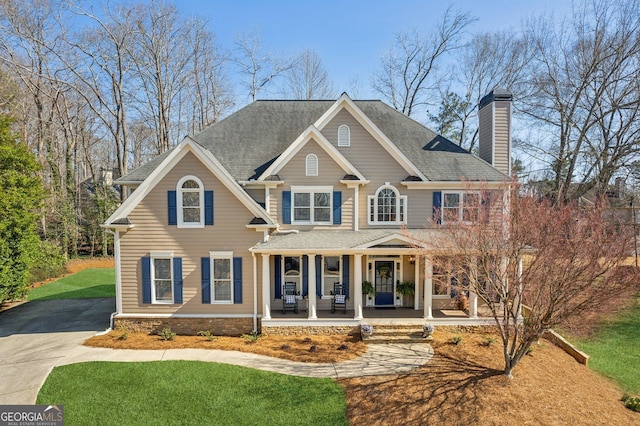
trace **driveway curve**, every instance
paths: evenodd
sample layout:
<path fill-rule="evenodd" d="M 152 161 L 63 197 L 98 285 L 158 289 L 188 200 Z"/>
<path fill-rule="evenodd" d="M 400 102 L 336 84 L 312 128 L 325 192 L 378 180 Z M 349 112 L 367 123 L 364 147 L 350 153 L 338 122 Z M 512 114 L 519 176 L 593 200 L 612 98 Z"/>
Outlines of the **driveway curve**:
<path fill-rule="evenodd" d="M 0 370 L 2 374 L 0 381 L 0 404 L 34 404 L 38 391 L 54 366 L 58 365 L 70 352 L 88 338 L 108 328 L 110 315 L 115 309 L 115 298 L 103 298 L 101 299 L 73 299 L 36 301 L 25 303 L 0 313 Z"/>
<path fill-rule="evenodd" d="M 352 360 L 338 363 L 301 363 L 249 353 L 206 349 L 136 350 L 121 350 L 87 347 L 82 345 L 83 341 L 108 327 L 109 318 L 115 307 L 114 298 L 104 299 L 84 299 L 36 301 L 23 304 L 0 314 L 0 370 L 3 374 L 0 383 L 0 404 L 33 404 L 42 385 L 54 366 L 91 361 L 131 362 L 173 360 L 190 360 L 231 364 L 297 376 L 338 378 L 373 375 L 381 375 L 407 372 L 428 362 L 433 357 L 433 348 L 424 342 L 407 344 L 380 344 L 370 345 L 364 355 Z"/>

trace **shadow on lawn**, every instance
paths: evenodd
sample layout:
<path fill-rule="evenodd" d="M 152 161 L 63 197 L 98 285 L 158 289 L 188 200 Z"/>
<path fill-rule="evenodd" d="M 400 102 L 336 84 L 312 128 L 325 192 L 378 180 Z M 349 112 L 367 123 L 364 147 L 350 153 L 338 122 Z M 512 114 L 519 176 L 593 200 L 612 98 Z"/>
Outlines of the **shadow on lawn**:
<path fill-rule="evenodd" d="M 96 285 L 86 288 L 80 288 L 80 289 L 54 293 L 48 295 L 40 296 L 32 300 L 45 300 L 68 299 L 102 298 L 111 297 L 115 297 L 115 284 L 111 283 L 111 284 Z"/>
<path fill-rule="evenodd" d="M 367 380 L 357 379 L 343 381 L 348 395 L 348 417 L 355 424 L 431 424 L 437 421 L 447 424 L 473 424 L 480 421 L 479 413 L 488 408 L 482 406 L 483 383 L 488 379 L 503 375 L 506 385 L 509 380 L 504 375 L 503 371 L 487 367 L 472 360 L 462 359 L 446 354 L 437 354 L 425 366 L 405 374 L 375 378 Z"/>

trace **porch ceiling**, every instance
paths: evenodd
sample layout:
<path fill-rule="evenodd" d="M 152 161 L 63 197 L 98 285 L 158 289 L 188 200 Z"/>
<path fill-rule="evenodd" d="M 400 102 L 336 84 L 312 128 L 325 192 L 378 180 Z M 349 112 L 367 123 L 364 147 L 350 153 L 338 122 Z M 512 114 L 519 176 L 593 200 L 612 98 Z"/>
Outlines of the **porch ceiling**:
<path fill-rule="evenodd" d="M 309 252 L 338 251 L 345 253 L 352 251 L 362 253 L 363 250 L 372 249 L 392 249 L 396 251 L 404 249 L 409 250 L 415 250 L 414 246 L 419 245 L 424 246 L 426 241 L 437 241 L 442 234 L 440 230 L 434 229 L 409 229 L 405 230 L 395 229 L 367 229 L 358 231 L 346 230 L 320 230 L 302 231 L 291 233 L 276 233 L 271 235 L 268 241 L 257 244 L 250 250 L 257 253 L 279 253 L 285 251 L 294 251 L 299 250 Z"/>

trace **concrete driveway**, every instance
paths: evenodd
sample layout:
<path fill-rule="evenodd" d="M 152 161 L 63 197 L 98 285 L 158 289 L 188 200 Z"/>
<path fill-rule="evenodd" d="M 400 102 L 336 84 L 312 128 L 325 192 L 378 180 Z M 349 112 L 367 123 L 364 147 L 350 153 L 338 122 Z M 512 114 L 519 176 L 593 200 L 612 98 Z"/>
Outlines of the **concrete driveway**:
<path fill-rule="evenodd" d="M 115 298 L 103 299 L 79 299 L 36 301 L 25 303 L 0 313 L 0 372 L 0 404 L 34 404 L 38 392 L 51 370 L 57 365 L 75 348 L 87 338 L 108 327 L 110 315 L 115 309 Z"/>

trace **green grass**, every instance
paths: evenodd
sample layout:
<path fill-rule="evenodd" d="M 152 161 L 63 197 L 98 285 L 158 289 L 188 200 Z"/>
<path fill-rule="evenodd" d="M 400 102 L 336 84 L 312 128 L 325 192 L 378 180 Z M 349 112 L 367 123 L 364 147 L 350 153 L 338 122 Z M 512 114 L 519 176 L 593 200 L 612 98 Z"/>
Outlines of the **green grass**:
<path fill-rule="evenodd" d="M 594 337 L 587 340 L 576 341 L 577 346 L 583 351 L 590 355 L 589 367 L 598 372 L 613 379 L 626 392 L 634 394 L 640 394 L 640 343 L 640 301 L 637 301 L 635 307 L 614 318 L 602 327 Z"/>
<path fill-rule="evenodd" d="M 32 289 L 29 293 L 28 300 L 74 299 L 81 298 L 94 298 L 115 297 L 115 270 L 112 268 L 95 268 L 93 269 L 87 269 L 59 279 L 48 284 Z"/>
<path fill-rule="evenodd" d="M 36 404 L 63 404 L 66 425 L 152 425 L 346 425 L 346 402 L 343 388 L 331 379 L 320 379 L 289 376 L 229 365 L 190 361 L 133 362 L 131 363 L 91 362 L 55 367 L 38 394 Z"/>

